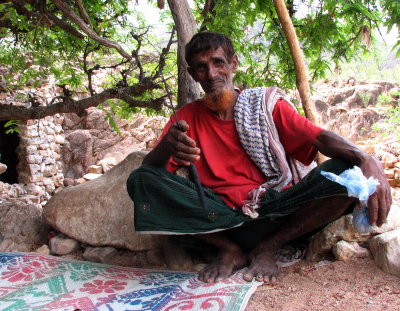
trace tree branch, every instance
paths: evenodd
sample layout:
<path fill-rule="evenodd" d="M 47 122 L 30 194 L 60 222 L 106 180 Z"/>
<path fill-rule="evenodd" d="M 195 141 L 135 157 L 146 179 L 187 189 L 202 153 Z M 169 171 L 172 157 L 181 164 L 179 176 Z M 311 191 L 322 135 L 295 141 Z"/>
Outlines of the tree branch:
<path fill-rule="evenodd" d="M 41 106 L 29 108 L 4 104 L 0 104 L 0 121 L 9 120 L 20 120 L 39 119 L 59 113 L 75 113 L 79 115 L 83 113 L 84 109 L 97 106 L 101 103 L 109 99 L 120 99 L 127 100 L 128 104 L 133 107 L 148 107 L 160 110 L 164 101 L 163 97 L 148 101 L 133 100 L 132 96 L 140 96 L 146 91 L 158 88 L 162 88 L 151 79 L 145 79 L 142 81 L 132 86 L 116 89 L 117 88 L 108 89 L 100 93 L 87 98 L 76 101 L 70 98 L 63 98 L 63 101 L 47 106 Z"/>
<path fill-rule="evenodd" d="M 157 5 L 160 10 L 164 9 L 165 3 L 165 1 L 163 0 L 157 0 Z"/>
<path fill-rule="evenodd" d="M 202 13 L 203 18 L 203 22 L 201 26 L 200 27 L 200 31 L 203 31 L 207 29 L 206 27 L 206 23 L 210 22 L 214 17 L 215 19 L 215 11 L 214 9 L 216 4 L 216 0 L 206 0 Z"/>
<path fill-rule="evenodd" d="M 76 0 L 76 4 L 78 8 L 80 14 L 82 18 L 86 23 L 86 24 L 91 25 L 90 19 L 89 16 L 86 11 L 81 0 Z"/>
<path fill-rule="evenodd" d="M 91 28 L 72 10 L 68 4 L 61 0 L 51 0 L 61 12 L 62 11 L 67 18 L 72 22 L 78 26 L 81 30 L 91 38 L 96 41 L 102 45 L 112 48 L 116 49 L 124 58 L 130 59 L 133 57 L 128 53 L 117 43 L 101 37 Z"/>
<path fill-rule="evenodd" d="M 139 51 L 142 45 L 142 36 L 148 32 L 149 28 L 143 33 L 138 35 L 133 32 L 132 30 L 131 35 L 137 42 L 137 44 L 138 44 L 136 49 L 132 51 L 132 55 L 139 70 L 139 80 L 141 80 L 144 76 L 144 70 L 141 61 L 139 57 Z"/>
<path fill-rule="evenodd" d="M 44 13 L 53 23 L 61 28 L 68 33 L 80 39 L 84 39 L 84 36 L 77 30 L 69 24 L 65 22 L 50 12 L 40 13 L 28 10 L 25 6 L 24 2 L 19 0 L 15 0 L 12 2 L 12 6 L 17 12 L 17 13 L 29 19 L 35 18 L 33 19 L 39 20 L 43 18 Z M 19 30 L 17 26 L 12 25 L 12 27 L 9 27 L 9 23 L 3 21 L 3 25 L 0 25 L 0 27 L 6 27 L 12 30 L 16 29 L 19 33 L 24 31 Z M 31 30 L 35 29 L 35 25 L 34 27 L 33 24 Z"/>
<path fill-rule="evenodd" d="M 161 75 L 164 68 L 166 64 L 166 56 L 167 56 L 174 41 L 173 42 L 173 38 L 175 34 L 175 27 L 174 27 L 171 32 L 171 35 L 168 43 L 166 47 L 162 49 L 162 51 L 160 55 L 159 62 L 158 67 L 157 65 L 157 70 L 153 76 L 154 79 L 158 78 Z"/>
<path fill-rule="evenodd" d="M 120 99 L 124 100 L 126 102 L 132 107 L 151 108 L 155 110 L 159 111 L 165 103 L 165 96 L 160 97 L 155 99 L 152 99 L 148 101 L 143 101 L 137 100 L 128 95 L 124 93 L 124 94 L 121 95 Z"/>
<path fill-rule="evenodd" d="M 52 13 L 48 12 L 46 14 L 54 23 L 54 24 L 58 26 L 68 33 L 80 39 L 84 39 L 84 35 L 83 35 L 77 30 L 69 24 L 62 20 Z"/>

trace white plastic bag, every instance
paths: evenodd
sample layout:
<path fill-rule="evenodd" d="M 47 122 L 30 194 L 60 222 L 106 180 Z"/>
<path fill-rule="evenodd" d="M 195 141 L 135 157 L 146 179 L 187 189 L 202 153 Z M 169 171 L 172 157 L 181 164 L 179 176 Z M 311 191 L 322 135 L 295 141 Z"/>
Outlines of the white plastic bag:
<path fill-rule="evenodd" d="M 328 179 L 338 183 L 346 187 L 348 192 L 349 196 L 358 198 L 360 202 L 360 208 L 354 210 L 353 215 L 353 225 L 356 230 L 361 233 L 366 233 L 370 232 L 372 228 L 369 221 L 368 210 L 367 202 L 370 195 L 372 195 L 375 191 L 377 186 L 380 182 L 372 177 L 366 178 L 359 167 L 355 166 L 351 169 L 348 169 L 339 175 L 334 174 L 329 172 L 321 171 L 321 174 Z"/>

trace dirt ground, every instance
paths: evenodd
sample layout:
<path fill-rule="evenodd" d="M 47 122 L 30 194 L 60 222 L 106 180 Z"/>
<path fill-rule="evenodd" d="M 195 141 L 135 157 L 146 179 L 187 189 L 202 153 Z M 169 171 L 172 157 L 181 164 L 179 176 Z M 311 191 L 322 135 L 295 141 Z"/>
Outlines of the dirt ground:
<path fill-rule="evenodd" d="M 400 311 L 400 278 L 386 273 L 379 269 L 374 263 L 372 258 L 359 258 L 346 261 L 321 262 L 318 264 L 309 264 L 301 262 L 293 266 L 281 269 L 281 275 L 279 280 L 272 284 L 265 284 L 259 287 L 249 300 L 246 311 L 260 310 L 277 311 L 308 311 L 321 310 L 326 311 L 341 310 L 345 311 L 362 310 L 372 310 L 376 311 L 385 310 Z"/>

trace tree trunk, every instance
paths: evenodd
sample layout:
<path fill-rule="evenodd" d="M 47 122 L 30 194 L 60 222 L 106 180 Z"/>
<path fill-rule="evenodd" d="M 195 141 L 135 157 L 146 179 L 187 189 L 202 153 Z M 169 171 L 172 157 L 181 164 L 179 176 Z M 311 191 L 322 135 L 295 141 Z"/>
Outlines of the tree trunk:
<path fill-rule="evenodd" d="M 319 123 L 317 118 L 315 114 L 315 108 L 314 103 L 311 98 L 306 65 L 303 58 L 303 54 L 300 47 L 296 33 L 287 9 L 284 0 L 273 0 L 276 11 L 286 37 L 294 63 L 296 74 L 296 84 L 299 91 L 302 104 L 305 114 L 308 119 L 315 124 Z"/>
<path fill-rule="evenodd" d="M 192 79 L 187 70 L 187 64 L 185 60 L 185 46 L 190 40 L 195 33 L 195 28 L 196 24 L 187 0 L 168 0 L 168 3 L 173 16 L 176 27 L 178 40 L 178 105 L 179 107 L 184 105 L 199 98 L 200 94 L 198 84 Z"/>

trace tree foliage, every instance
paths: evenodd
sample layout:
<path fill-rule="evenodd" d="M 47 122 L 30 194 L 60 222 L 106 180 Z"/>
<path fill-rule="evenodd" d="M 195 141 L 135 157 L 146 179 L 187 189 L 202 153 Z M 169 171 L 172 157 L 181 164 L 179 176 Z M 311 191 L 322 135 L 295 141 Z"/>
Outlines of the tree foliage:
<path fill-rule="evenodd" d="M 322 77 L 336 66 L 351 59 L 355 52 L 362 50 L 367 52 L 370 45 L 370 40 L 374 40 L 372 35 L 373 30 L 385 26 L 390 30 L 394 26 L 400 27 L 400 2 L 396 0 L 385 0 L 377 1 L 363 0 L 355 1 L 347 0 L 293 1 L 287 1 L 287 6 L 308 64 L 311 81 Z M 255 86 L 277 84 L 284 88 L 292 88 L 295 84 L 294 67 L 283 32 L 276 15 L 272 1 L 264 0 L 243 0 L 239 1 L 225 0 L 216 0 L 212 12 L 208 12 L 208 18 L 202 27 L 230 34 L 235 40 L 235 46 L 241 56 L 242 70 L 236 75 L 236 82 L 244 86 Z M 197 5 L 196 15 L 199 20 L 203 20 L 202 11 L 202 1 L 196 1 Z M 396 45 L 400 48 L 400 36 Z M 400 57 L 400 49 L 397 56 Z"/>
<path fill-rule="evenodd" d="M 30 108 L 0 105 L 1 119 L 29 119 L 40 118 L 59 112 L 74 112 L 82 115 L 85 108 L 98 105 L 112 99 L 118 103 L 110 106 L 120 112 L 136 112 L 138 107 L 160 110 L 165 103 L 164 76 L 167 72 L 173 76 L 175 59 L 170 52 L 175 39 L 171 28 L 169 38 L 157 37 L 151 33 L 151 26 L 146 23 L 139 12 L 131 9 L 127 0 L 110 1 L 106 0 L 83 1 L 77 0 L 73 4 L 68 1 L 56 0 L 16 0 L 0 2 L 0 62 L 4 67 L 5 88 L 12 90 L 27 86 L 38 86 L 52 77 L 63 92 L 49 101 L 38 98 L 34 94 L 30 94 Z M 79 100 L 76 96 L 77 91 L 86 91 L 92 96 Z"/>
<path fill-rule="evenodd" d="M 166 90 L 171 89 L 175 95 L 177 78 L 175 37 L 173 30 L 173 23 L 167 8 L 163 12 L 165 25 L 163 31 L 167 35 L 160 35 L 160 28 L 152 32 L 152 23 L 145 20 L 135 3 L 148 0 L 39 0 L 0 0 L 0 69 L 4 74 L 4 81 L 0 81 L 2 89 L 13 90 L 29 85 L 37 86 L 49 79 L 54 79 L 63 91 L 52 99 L 37 98 L 35 94 L 30 94 L 28 107 L 0 105 L 0 120 L 41 118 L 58 112 L 75 112 L 82 115 L 85 108 L 102 104 L 125 116 L 141 107 L 159 111 L 168 105 Z M 293 0 L 287 2 L 289 12 L 293 21 L 307 61 L 311 78 L 315 80 L 322 77 L 335 66 L 350 59 L 356 52 L 368 50 L 374 29 L 384 26 L 389 29 L 400 26 L 400 2 L 396 0 L 371 1 L 367 0 Z M 295 71 L 286 41 L 271 0 L 192 0 L 193 14 L 199 29 L 205 29 L 223 32 L 230 36 L 240 57 L 241 67 L 235 78 L 237 84 L 241 87 L 277 84 L 286 89 L 295 87 Z M 90 96 L 81 100 L 76 96 L 77 91 L 87 91 Z M 163 1 L 149 0 L 152 5 L 160 5 Z M 396 46 L 400 47 L 400 39 Z"/>

